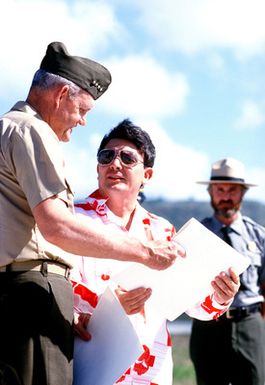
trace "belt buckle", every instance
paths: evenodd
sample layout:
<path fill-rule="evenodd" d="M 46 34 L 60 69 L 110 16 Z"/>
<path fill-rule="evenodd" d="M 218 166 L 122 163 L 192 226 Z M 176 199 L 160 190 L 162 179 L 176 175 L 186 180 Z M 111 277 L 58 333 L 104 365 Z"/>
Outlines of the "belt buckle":
<path fill-rule="evenodd" d="M 246 307 L 242 307 L 240 310 L 240 315 L 242 318 L 247 316 L 251 313 L 250 309 Z"/>
<path fill-rule="evenodd" d="M 70 268 L 68 267 L 66 267 L 65 272 L 65 278 L 69 279 L 70 275 Z"/>
<path fill-rule="evenodd" d="M 226 318 L 229 319 L 240 319 L 245 317 L 251 313 L 247 307 L 242 307 L 240 308 L 228 309 L 226 313 Z"/>

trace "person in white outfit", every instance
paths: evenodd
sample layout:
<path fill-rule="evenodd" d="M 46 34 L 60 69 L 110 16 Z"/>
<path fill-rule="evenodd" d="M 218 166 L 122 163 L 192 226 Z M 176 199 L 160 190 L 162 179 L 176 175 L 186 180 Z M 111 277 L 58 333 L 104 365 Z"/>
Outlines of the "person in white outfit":
<path fill-rule="evenodd" d="M 76 212 L 81 221 L 104 223 L 106 231 L 115 229 L 117 233 L 126 232 L 143 241 L 152 240 L 166 240 L 170 241 L 176 232 L 174 226 L 165 219 L 148 212 L 140 205 L 137 199 L 139 192 L 152 176 L 155 157 L 155 148 L 148 134 L 139 127 L 135 126 L 130 120 L 126 119 L 104 136 L 99 147 L 97 155 L 98 189 L 90 195 L 82 202 L 76 204 Z M 138 384 L 145 385 L 172 385 L 172 355 L 171 340 L 164 317 L 158 314 L 154 318 L 145 307 L 145 303 L 152 294 L 151 289 L 142 287 L 129 291 L 116 287 L 116 294 L 134 326 L 143 347 L 144 352 L 136 361 L 121 377 L 116 383 L 120 385 Z M 112 275 L 125 268 L 127 263 L 108 259 L 101 259 L 80 257 L 73 270 L 71 277 L 75 294 L 75 308 L 78 314 L 76 318 L 76 331 L 81 338 L 89 340 L 89 335 L 86 329 L 89 316 L 96 306 L 99 298 L 109 284 L 113 287 Z M 231 267 L 229 276 L 223 272 L 218 275 L 212 283 L 214 290 L 214 294 L 206 298 L 204 302 L 189 310 L 189 314 L 200 319 L 213 319 L 225 312 L 238 289 L 239 278 Z"/>

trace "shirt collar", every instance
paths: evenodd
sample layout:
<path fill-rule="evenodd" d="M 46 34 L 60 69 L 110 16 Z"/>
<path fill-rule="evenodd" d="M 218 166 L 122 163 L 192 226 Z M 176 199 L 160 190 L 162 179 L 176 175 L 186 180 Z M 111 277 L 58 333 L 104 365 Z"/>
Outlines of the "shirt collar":
<path fill-rule="evenodd" d="M 42 122 L 46 123 L 51 133 L 57 140 L 59 143 L 59 139 L 53 130 L 48 123 L 44 121 L 40 115 L 38 113 L 31 105 L 24 101 L 19 101 L 12 107 L 11 111 L 20 111 L 30 115 L 35 116 L 38 120 L 39 118 Z"/>
<path fill-rule="evenodd" d="M 237 219 L 230 225 L 229 226 L 233 231 L 240 235 L 244 234 L 243 233 L 243 226 L 244 226 L 241 213 L 239 211 Z M 214 216 L 213 217 L 213 231 L 215 232 L 219 232 L 224 225 Z"/>
<path fill-rule="evenodd" d="M 91 194 L 86 198 L 86 202 L 87 202 L 94 207 L 96 212 L 97 212 L 102 216 L 106 216 L 107 219 L 112 222 L 122 227 L 122 219 L 114 214 L 108 207 L 107 204 L 108 197 L 103 197 L 99 190 L 100 189 L 97 189 Z M 133 221 L 134 223 L 135 218 L 141 216 L 142 216 L 142 212 L 140 204 L 137 201 L 136 204 Z"/>

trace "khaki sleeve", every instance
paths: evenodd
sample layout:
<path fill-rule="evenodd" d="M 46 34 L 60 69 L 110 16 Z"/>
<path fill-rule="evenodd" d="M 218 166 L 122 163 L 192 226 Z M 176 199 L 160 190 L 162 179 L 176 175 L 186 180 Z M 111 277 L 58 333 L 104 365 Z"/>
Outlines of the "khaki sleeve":
<path fill-rule="evenodd" d="M 13 171 L 15 179 L 20 186 L 26 198 L 31 209 L 32 209 L 43 200 L 67 190 L 67 186 L 64 175 L 64 164 L 59 143 L 54 137 L 47 132 L 43 135 L 41 130 L 39 131 L 32 128 L 23 132 L 23 134 L 17 132 L 12 136 L 9 148 L 9 157 L 8 161 L 10 167 Z"/>

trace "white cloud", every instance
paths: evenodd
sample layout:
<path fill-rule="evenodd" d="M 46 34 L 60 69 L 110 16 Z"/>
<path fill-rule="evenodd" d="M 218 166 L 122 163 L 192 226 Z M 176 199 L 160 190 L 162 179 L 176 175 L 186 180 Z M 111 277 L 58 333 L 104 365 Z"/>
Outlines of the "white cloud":
<path fill-rule="evenodd" d="M 174 52 L 193 53 L 204 53 L 212 68 L 227 75 L 232 68 L 235 82 L 242 79 L 243 70 L 229 67 L 223 50 L 227 48 L 238 54 L 249 55 L 263 52 L 265 45 L 265 0 L 188 0 L 184 1 L 162 0 L 113 0 L 106 1 L 90 0 L 10 0 L 1 2 L 0 47 L 1 51 L 0 72 L 1 76 L 0 99 L 15 102 L 18 94 L 27 92 L 33 73 L 38 67 L 49 42 L 59 40 L 64 41 L 70 53 L 100 59 L 104 53 L 104 63 L 109 66 L 113 75 L 113 82 L 109 90 L 96 104 L 107 109 L 106 119 L 112 119 L 114 114 L 140 119 L 152 119 L 160 121 L 165 117 L 180 114 L 185 110 L 190 90 L 189 81 L 182 71 L 186 62 L 192 79 L 201 74 L 192 72 L 200 63 L 200 58 L 190 57 L 191 61 L 179 62 Z M 174 199 L 183 199 L 191 197 L 207 199 L 208 195 L 203 187 L 195 184 L 196 179 L 208 179 L 211 164 L 206 154 L 175 143 L 157 123 L 150 122 L 151 133 L 156 143 L 158 154 L 155 169 L 155 175 L 148 188 L 148 193 Z M 66 154 L 75 188 L 80 195 L 85 195 L 95 187 L 96 183 L 95 136 L 89 136 L 88 142 L 76 145 L 74 141 L 66 145 Z M 237 127 L 243 129 L 259 127 L 265 120 L 262 103 L 247 101 L 237 122 Z M 265 191 L 264 170 L 257 168 L 252 172 L 257 178 L 260 187 L 251 189 L 248 194 L 264 201 Z M 130 38 L 132 43 L 134 56 L 118 57 L 117 43 L 124 47 Z M 247 80 L 252 79 L 254 73 L 258 73 L 259 63 L 253 61 Z M 158 62 L 151 56 L 161 52 L 162 61 Z M 169 55 L 160 50 L 161 46 L 169 48 Z M 107 52 L 113 53 L 113 58 L 105 61 Z M 175 63 L 182 65 L 181 70 L 174 68 Z M 259 84 L 262 85 L 262 77 L 258 74 Z M 151 40 L 145 35 L 148 28 Z M 139 17 L 143 26 L 139 31 Z M 204 79 L 200 77 L 200 83 L 204 84 Z M 96 144 L 102 138 L 96 137 Z M 131 47 L 123 52 L 129 53 Z M 245 157 L 251 154 L 241 154 Z M 193 118 L 198 119 L 195 113 Z M 172 69 L 167 70 L 166 65 Z"/>
<path fill-rule="evenodd" d="M 133 3 L 142 11 L 141 22 L 157 40 L 161 45 L 186 53 L 194 53 L 213 48 L 231 48 L 240 56 L 257 54 L 265 51 L 265 26 L 264 22 L 265 4 L 263 0 L 199 0 L 174 1 L 170 0 L 134 0 Z"/>
<path fill-rule="evenodd" d="M 208 168 L 207 166 L 209 161 L 206 155 L 191 148 L 177 144 L 171 139 L 163 128 L 154 121 L 145 121 L 140 124 L 150 135 L 155 146 L 157 154 L 154 169 L 154 175 L 146 189 L 148 196 L 153 197 L 163 197 L 171 200 L 186 199 L 197 197 L 205 198 L 205 190 L 196 184 L 196 181 L 201 179 Z"/>
<path fill-rule="evenodd" d="M 248 170 L 248 178 L 245 179 L 251 183 L 255 183 L 258 185 L 255 187 L 251 187 L 248 191 L 246 197 L 248 199 L 256 200 L 264 203 L 265 201 L 265 177 L 264 168 L 259 167 L 255 167 Z"/>
<path fill-rule="evenodd" d="M 225 62 L 223 56 L 216 52 L 211 52 L 208 57 L 207 60 L 208 63 L 210 67 L 213 71 L 214 73 L 218 73 L 219 77 L 220 75 L 220 73 L 224 72 L 226 68 L 225 67 Z"/>
<path fill-rule="evenodd" d="M 160 197 L 177 200 L 195 197 L 205 199 L 207 196 L 204 189 L 195 184 L 197 179 L 205 178 L 204 172 L 209 169 L 208 165 L 209 161 L 203 153 L 197 152 L 187 147 L 174 143 L 164 130 L 157 123 L 143 120 L 140 122 L 134 122 L 148 131 L 155 145 L 157 154 L 154 170 L 154 176 L 146 188 L 147 197 Z M 97 187 L 96 160 L 96 149 L 99 143 L 102 138 L 97 134 L 93 134 L 88 137 L 88 142 L 76 145 L 74 141 L 63 145 L 66 161 L 68 169 L 69 179 L 72 184 L 77 197 L 85 196 Z"/>
<path fill-rule="evenodd" d="M 118 113 L 122 112 L 126 115 L 143 117 L 150 116 L 157 118 L 173 114 L 178 114 L 184 110 L 189 89 L 188 81 L 183 73 L 177 72 L 168 72 L 152 58 L 146 55 L 139 56 L 131 56 L 123 58 L 116 58 L 109 61 L 107 65 L 112 74 L 113 82 L 104 99 L 104 107 L 112 113 Z"/>
<path fill-rule="evenodd" d="M 112 9 L 107 3 L 101 2 L 76 0 L 69 2 L 61 0 L 10 0 L 1 2 L 0 45 L 1 52 L 0 73 L 6 75 L 1 77 L 0 97 L 4 97 L 11 90 L 16 94 L 25 87 L 25 82 L 29 83 L 35 70 L 39 68 L 40 62 L 45 53 L 47 45 L 53 41 L 63 41 L 71 54 L 83 56 L 91 56 L 98 58 L 111 39 L 121 39 L 123 29 L 116 19 Z"/>
<path fill-rule="evenodd" d="M 92 133 L 87 137 L 87 141 L 83 141 L 82 144 L 78 143 L 73 140 L 66 144 L 62 144 L 65 159 L 68 178 L 76 196 L 79 197 L 85 197 L 90 193 L 97 188 L 96 156 L 96 152 L 99 144 L 102 138 L 97 134 Z"/>
<path fill-rule="evenodd" d="M 264 112 L 265 108 L 264 103 L 257 103 L 250 100 L 248 100 L 243 103 L 240 117 L 236 120 L 235 125 L 236 128 L 240 130 L 253 130 L 260 126 L 264 124 L 265 120 L 265 114 Z"/>
<path fill-rule="evenodd" d="M 157 198 L 161 198 L 171 200 L 184 200 L 188 199 L 203 200 L 210 200 L 206 190 L 207 186 L 197 184 L 196 181 L 209 180 L 212 162 L 206 154 L 202 152 L 196 151 L 189 147 L 180 145 L 173 141 L 162 127 L 153 121 L 143 120 L 133 121 L 143 128 L 149 133 L 156 148 L 157 154 L 154 169 L 154 176 L 146 186 L 145 191 L 148 199 Z M 87 142 L 77 143 L 73 140 L 69 143 L 63 145 L 69 177 L 77 198 L 85 197 L 97 188 L 96 157 L 96 150 L 102 138 L 102 135 L 91 133 L 88 137 Z M 249 199 L 265 202 L 265 177 L 264 170 L 260 167 L 256 167 L 246 170 L 246 180 L 252 183 L 257 183 L 258 187 L 250 188 L 246 197 Z"/>

